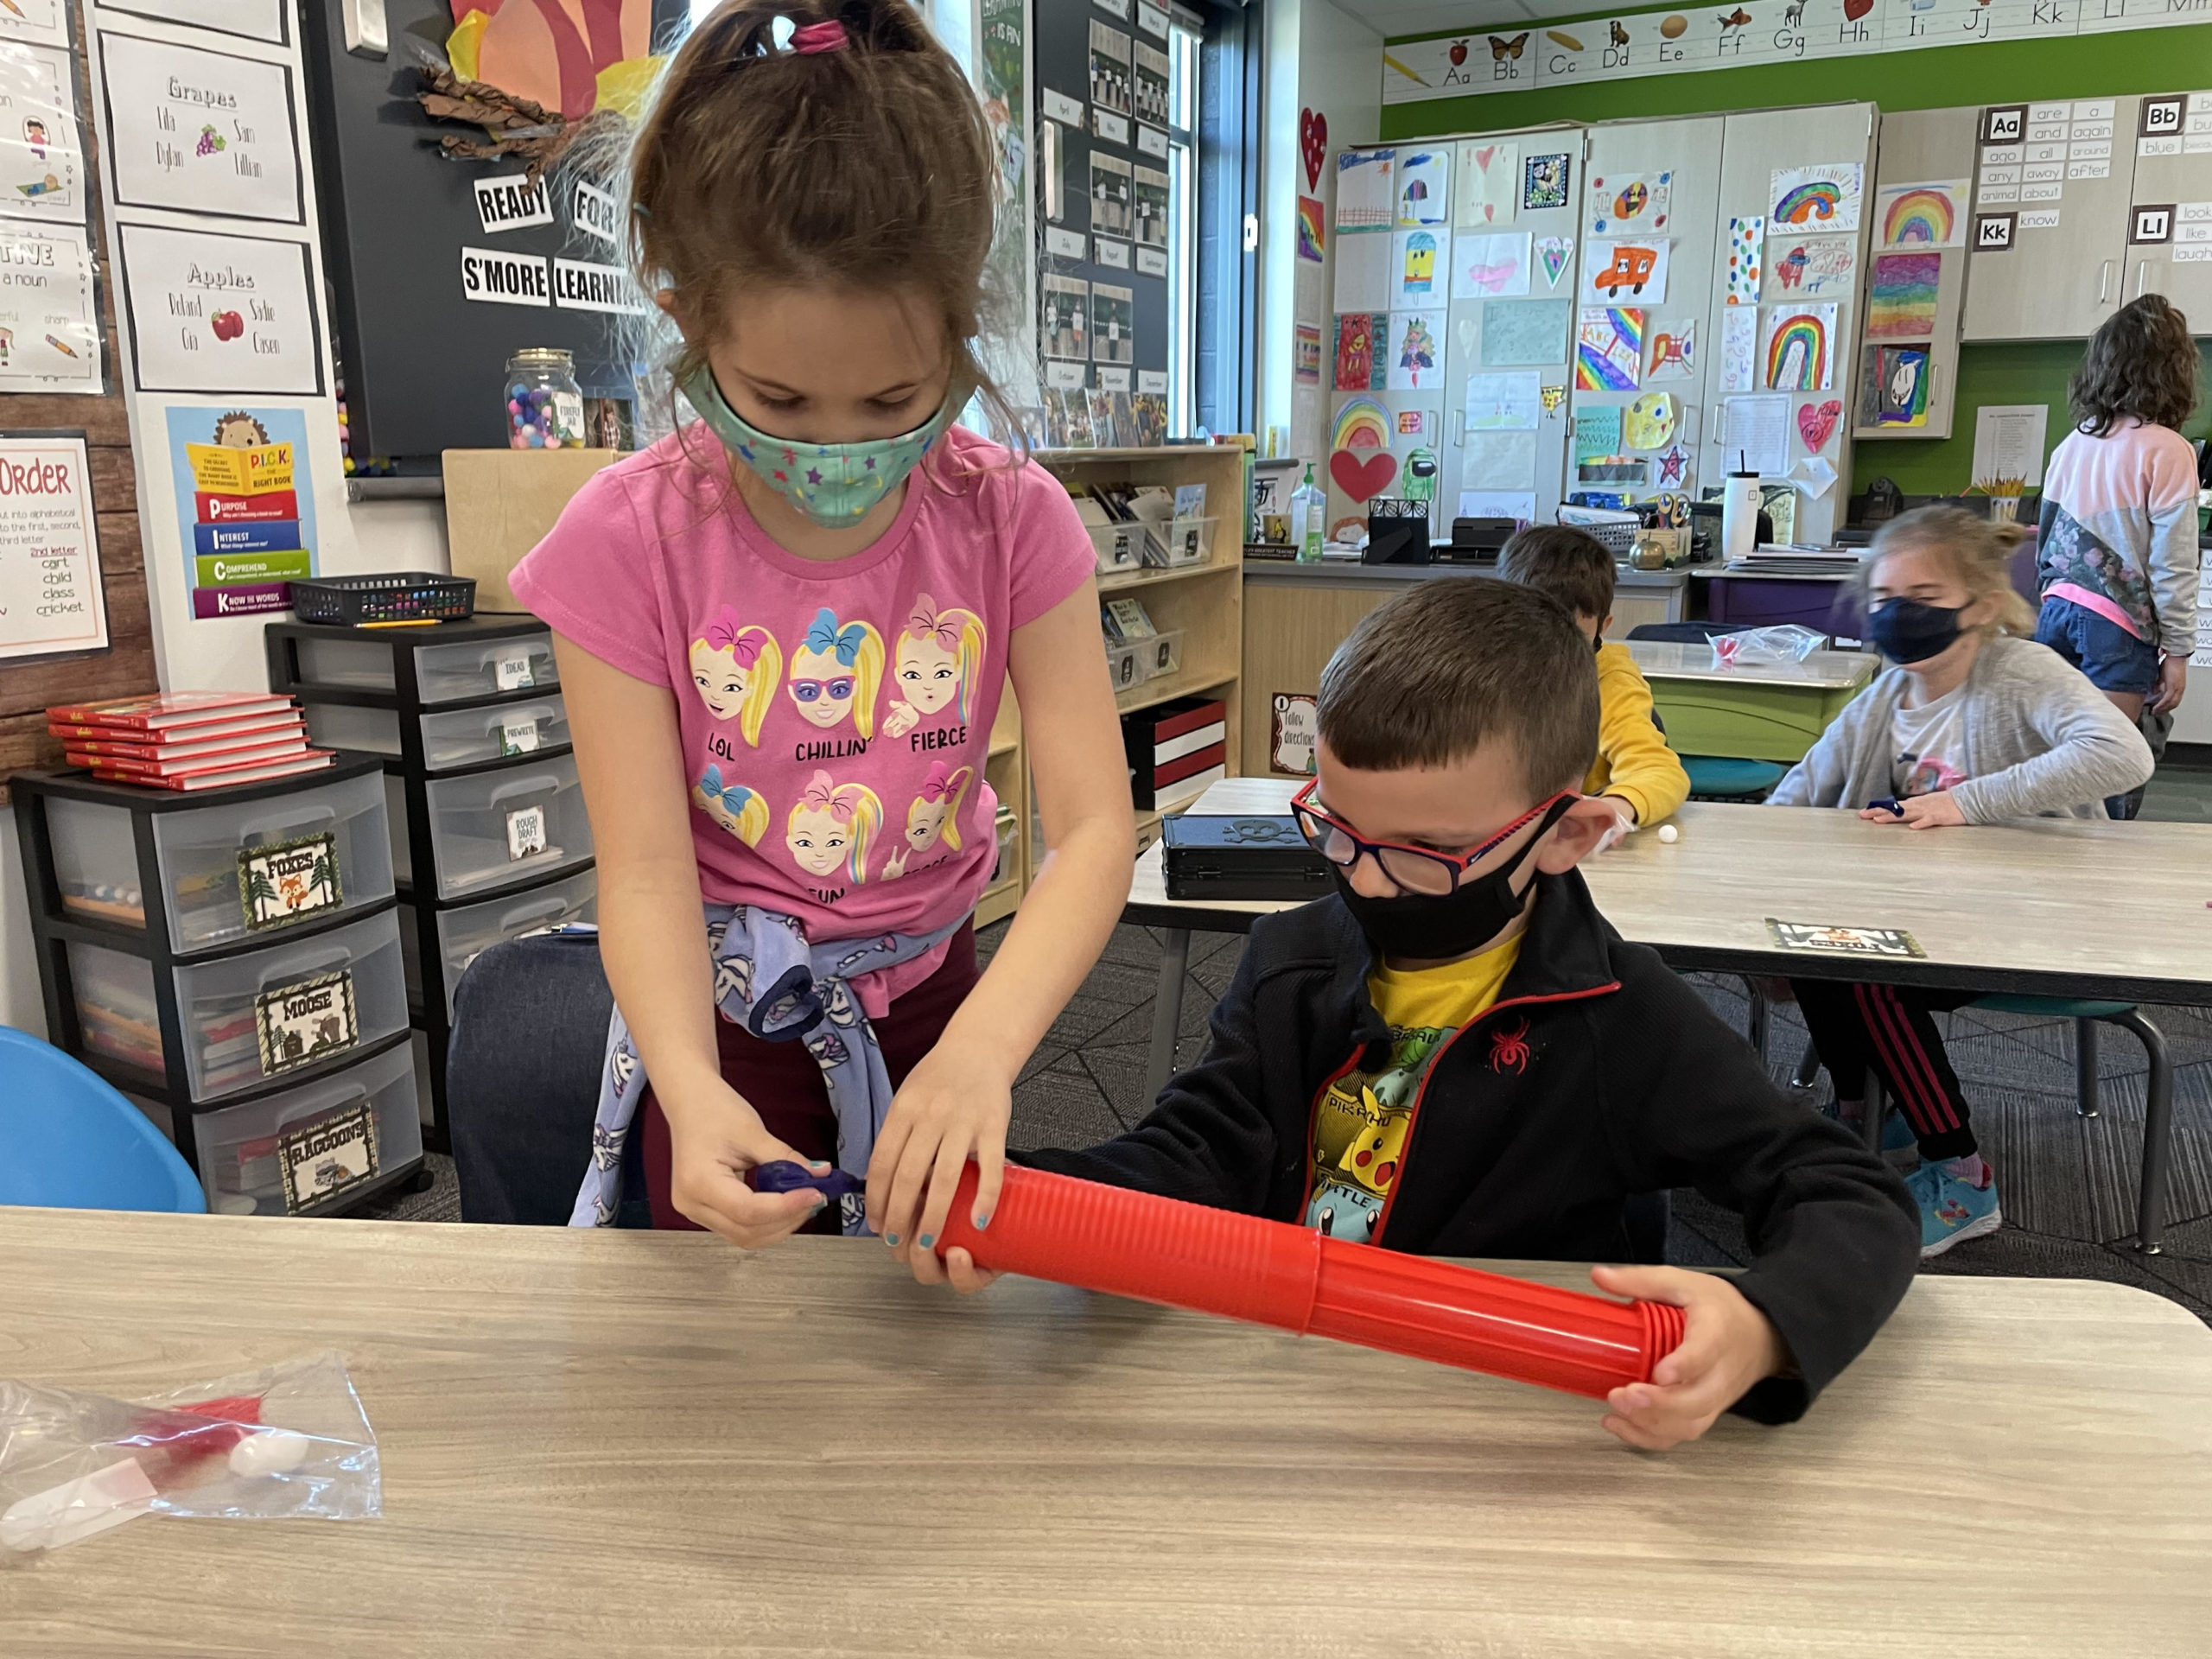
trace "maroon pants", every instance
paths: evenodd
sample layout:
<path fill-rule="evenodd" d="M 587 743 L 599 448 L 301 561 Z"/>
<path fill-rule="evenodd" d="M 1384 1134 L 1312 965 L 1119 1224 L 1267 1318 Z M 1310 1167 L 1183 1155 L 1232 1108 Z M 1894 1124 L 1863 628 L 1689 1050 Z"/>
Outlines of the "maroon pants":
<path fill-rule="evenodd" d="M 716 1019 L 721 1077 L 757 1110 L 769 1132 L 809 1159 L 835 1160 L 837 1128 L 819 1066 L 801 1041 L 764 1041 L 730 1020 Z M 894 1000 L 883 1018 L 871 1021 L 892 1084 L 895 1089 L 935 1044 L 978 978 L 971 922 L 950 937 L 944 961 L 931 976 Z M 671 1143 L 669 1127 L 649 1084 L 641 1109 L 645 1171 L 654 1226 L 663 1230 L 701 1230 L 675 1209 L 671 1199 Z M 837 1234 L 838 1209 L 828 1206 L 799 1231 Z"/>

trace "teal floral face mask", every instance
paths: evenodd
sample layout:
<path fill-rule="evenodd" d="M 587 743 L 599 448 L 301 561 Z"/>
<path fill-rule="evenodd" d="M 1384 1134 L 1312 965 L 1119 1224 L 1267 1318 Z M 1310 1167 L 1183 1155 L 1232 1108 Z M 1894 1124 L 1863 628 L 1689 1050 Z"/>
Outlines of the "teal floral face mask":
<path fill-rule="evenodd" d="M 950 397 L 928 423 L 908 433 L 889 438 L 825 445 L 777 438 L 749 424 L 729 406 L 709 368 L 703 365 L 683 383 L 682 391 L 721 442 L 762 480 L 819 526 L 832 529 L 851 528 L 908 475 L 954 421 L 957 408 Z"/>

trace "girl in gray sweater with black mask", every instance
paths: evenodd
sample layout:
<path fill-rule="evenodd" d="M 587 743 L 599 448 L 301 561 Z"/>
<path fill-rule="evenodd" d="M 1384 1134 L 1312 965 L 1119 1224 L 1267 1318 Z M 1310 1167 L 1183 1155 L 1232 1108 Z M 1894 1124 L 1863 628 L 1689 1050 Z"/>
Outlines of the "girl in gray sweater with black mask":
<path fill-rule="evenodd" d="M 2010 557 L 2022 534 L 1957 509 L 1924 508 L 1894 520 L 1879 533 L 1860 574 L 1868 638 L 1893 664 L 1847 707 L 1775 791 L 1769 804 L 1853 809 L 1869 821 L 1914 832 L 2033 816 L 2106 818 L 2103 798 L 2124 794 L 2151 777 L 2154 760 L 2139 733 L 2079 671 L 2029 638 L 2034 613 L 2010 583 Z M 1923 1257 L 2002 1224 L 1995 1183 L 1970 1127 L 1967 1107 L 1930 1014 L 1972 1002 L 1977 993 L 1797 980 L 1796 997 L 1847 1120 L 1862 1112 L 1863 1082 L 1871 1067 L 1903 1112 L 1912 1138 L 1885 1136 L 1885 1149 L 1901 1161 L 1920 1160 L 1908 1181 L 1922 1211 Z"/>

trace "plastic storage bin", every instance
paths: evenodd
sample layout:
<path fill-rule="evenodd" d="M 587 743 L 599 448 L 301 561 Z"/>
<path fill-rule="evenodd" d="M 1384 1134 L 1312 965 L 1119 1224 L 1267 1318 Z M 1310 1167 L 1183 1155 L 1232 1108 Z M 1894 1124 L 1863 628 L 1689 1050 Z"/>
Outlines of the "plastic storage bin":
<path fill-rule="evenodd" d="M 1180 669 L 1183 632 L 1180 629 L 1160 632 L 1148 639 L 1134 642 L 1141 650 L 1144 677 L 1149 679 L 1174 673 Z"/>
<path fill-rule="evenodd" d="M 321 747 L 396 757 L 402 753 L 400 716 L 392 710 L 360 706 L 310 702 L 302 702 L 310 742 Z"/>
<path fill-rule="evenodd" d="M 540 752 L 565 748 L 570 742 L 563 700 L 556 696 L 549 699 L 423 715 L 420 719 L 425 769 L 435 772 Z"/>
<path fill-rule="evenodd" d="M 368 1046 L 406 1027 L 407 1009 L 397 919 L 390 911 L 327 932 L 173 969 L 190 1096 L 195 1102 L 213 1099 L 263 1084 L 349 1048 Z M 154 968 L 143 958 L 73 941 L 68 946 L 73 988 L 85 1046 L 96 1053 L 158 1077 L 166 1071 L 155 1001 Z"/>
<path fill-rule="evenodd" d="M 423 705 L 453 702 L 533 689 L 549 689 L 559 683 L 549 630 L 487 639 L 476 634 L 440 644 L 423 644 L 414 649 L 418 698 Z M 391 643 L 350 637 L 320 638 L 304 635 L 296 638 L 298 675 L 302 685 L 391 693 L 398 690 Z"/>
<path fill-rule="evenodd" d="M 379 772 L 292 787 L 284 794 L 150 812 L 161 886 L 174 950 L 183 954 L 235 943 L 257 933 L 374 906 L 394 893 L 385 791 Z M 131 925 L 127 898 L 141 883 L 129 807 L 48 794 L 43 799 L 63 906 L 74 912 Z"/>
<path fill-rule="evenodd" d="M 410 996 L 420 1001 L 423 993 L 418 953 L 423 914 L 435 917 L 435 946 L 447 1020 L 451 1019 L 455 990 L 461 975 L 480 953 L 493 944 L 573 923 L 593 922 L 596 914 L 596 871 L 586 870 L 543 886 L 477 904 L 433 912 L 420 912 L 412 906 L 401 906 L 399 912 Z"/>
<path fill-rule="evenodd" d="M 1145 641 L 1135 644 L 1118 644 L 1109 641 L 1104 646 L 1112 688 L 1118 693 L 1141 683 L 1145 677 Z"/>
<path fill-rule="evenodd" d="M 461 640 L 444 645 L 426 645 L 416 649 L 416 669 L 420 701 L 425 705 L 456 702 L 531 689 L 545 690 L 559 683 L 550 631 L 489 641 Z"/>
<path fill-rule="evenodd" d="M 288 1205 L 281 1164 L 289 1143 L 298 1147 L 301 1130 L 336 1127 L 365 1105 L 373 1128 L 374 1162 L 369 1175 L 345 1183 L 349 1186 L 413 1162 L 423 1152 L 416 1070 L 411 1046 L 404 1042 L 351 1068 L 238 1106 L 201 1114 L 194 1125 L 201 1176 L 211 1209 L 221 1213 L 282 1215 L 317 1206 L 315 1194 L 354 1170 L 349 1160 L 361 1156 L 350 1143 L 326 1159 L 308 1149 L 296 1181 L 297 1202 Z"/>
<path fill-rule="evenodd" d="M 580 863 L 593 854 L 590 830 L 573 756 L 561 756 L 537 766 L 505 767 L 461 777 L 430 780 L 425 786 L 435 848 L 435 888 L 440 898 L 449 899 L 496 885 L 548 875 Z"/>
<path fill-rule="evenodd" d="M 1146 552 L 1148 539 L 1145 526 L 1134 521 L 1085 527 L 1094 545 L 1096 573 L 1106 574 L 1135 569 L 1147 562 Z"/>
<path fill-rule="evenodd" d="M 1154 530 L 1147 562 L 1169 569 L 1205 563 L 1210 556 L 1211 535 L 1215 519 L 1209 518 L 1179 518 Z"/>

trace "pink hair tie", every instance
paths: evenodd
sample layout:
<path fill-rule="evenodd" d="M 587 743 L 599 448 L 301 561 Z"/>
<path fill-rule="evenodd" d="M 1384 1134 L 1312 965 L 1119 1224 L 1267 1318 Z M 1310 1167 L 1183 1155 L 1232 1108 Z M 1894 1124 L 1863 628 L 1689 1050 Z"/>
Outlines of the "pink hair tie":
<path fill-rule="evenodd" d="M 849 43 L 849 38 L 842 22 L 833 19 L 806 25 L 795 30 L 791 38 L 791 50 L 800 54 L 814 54 L 845 49 Z"/>

